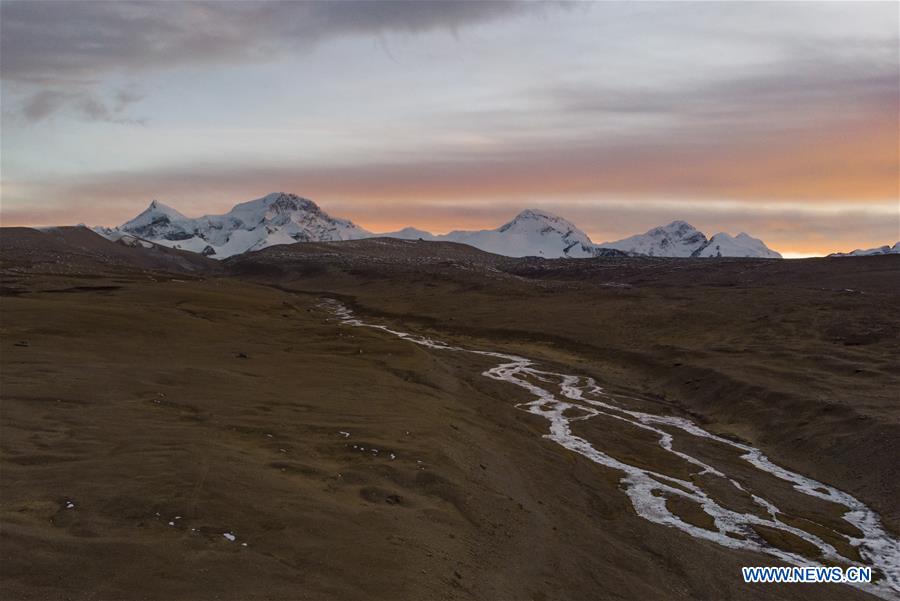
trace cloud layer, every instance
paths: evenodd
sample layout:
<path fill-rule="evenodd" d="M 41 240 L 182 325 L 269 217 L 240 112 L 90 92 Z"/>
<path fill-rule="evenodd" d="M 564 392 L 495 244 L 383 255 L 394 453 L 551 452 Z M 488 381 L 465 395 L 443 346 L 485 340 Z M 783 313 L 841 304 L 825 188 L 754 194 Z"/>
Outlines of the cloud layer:
<path fill-rule="evenodd" d="M 174 60 L 180 65 L 264 60 L 273 53 L 299 47 L 306 47 L 335 36 L 396 31 L 419 33 L 439 29 L 455 30 L 468 25 L 534 10 L 540 7 L 526 3 L 449 1 L 423 3 L 419 2 L 346 0 L 339 2 L 124 2 L 12 0 L 3 3 L 2 43 L 4 79 L 35 82 L 66 83 L 79 79 L 92 81 L 111 71 L 137 72 L 142 70 L 171 68 Z"/>
<path fill-rule="evenodd" d="M 421 33 L 437 29 L 456 31 L 465 26 L 538 9 L 537 3 L 449 1 L 425 2 L 345 0 L 338 2 L 261 2 L 257 1 L 201 2 L 127 2 L 11 0 L 2 4 L 2 77 L 8 82 L 36 87 L 27 100 L 22 114 L 27 118 L 39 121 L 70 102 L 87 118 L 116 121 L 119 111 L 89 91 L 108 74 L 133 77 L 147 71 L 242 62 L 261 62 L 286 52 L 306 49 L 332 37 L 393 32 Z M 74 87 L 80 88 L 78 92 L 63 92 Z"/>
<path fill-rule="evenodd" d="M 853 223 L 858 247 L 900 239 L 898 107 L 900 103 L 900 5 L 885 3 L 653 3 L 543 4 L 519 2 L 43 2 L 2 2 L 3 214 L 4 224 L 70 221 L 117 224 L 155 197 L 197 213 L 222 211 L 236 202 L 279 189 L 310 196 L 375 230 L 410 224 L 433 229 L 494 225 L 515 208 L 534 206 L 570 212 L 596 236 L 614 238 L 675 218 L 706 219 L 706 228 L 733 231 L 745 224 L 766 241 L 789 233 L 808 249 L 822 249 L 843 223 Z"/>

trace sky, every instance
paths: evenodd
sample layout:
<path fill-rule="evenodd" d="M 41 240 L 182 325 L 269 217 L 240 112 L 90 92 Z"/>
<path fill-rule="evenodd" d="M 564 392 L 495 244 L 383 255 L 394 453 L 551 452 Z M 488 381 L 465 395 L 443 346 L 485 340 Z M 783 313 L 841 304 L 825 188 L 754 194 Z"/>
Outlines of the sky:
<path fill-rule="evenodd" d="M 525 208 L 539 208 L 568 218 L 598 242 L 615 240 L 682 218 L 707 233 L 746 231 L 789 257 L 878 246 L 900 241 L 900 3 L 832 2 L 350 2 L 54 2 L 1 0 L 0 5 L 0 220 L 3 225 L 119 225 L 157 199 L 190 216 L 225 212 L 237 203 L 280 190 L 311 198 L 331 215 L 347 218 L 374 232 L 412 226 L 434 232 L 497 227 Z"/>

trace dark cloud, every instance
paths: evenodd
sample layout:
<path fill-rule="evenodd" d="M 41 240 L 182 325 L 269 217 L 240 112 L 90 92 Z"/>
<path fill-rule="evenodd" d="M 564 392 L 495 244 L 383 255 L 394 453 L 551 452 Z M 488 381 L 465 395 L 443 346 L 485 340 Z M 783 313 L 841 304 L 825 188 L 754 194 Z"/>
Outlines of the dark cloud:
<path fill-rule="evenodd" d="M 469 25 L 541 8 L 540 4 L 524 2 L 452 1 L 418 2 L 414 1 L 258 2 L 98 2 L 28 0 L 2 2 L 2 78 L 9 80 L 54 84 L 78 78 L 91 80 L 111 71 L 134 73 L 142 70 L 192 64 L 261 59 L 290 48 L 307 47 L 330 37 L 395 31 L 415 33 L 439 29 L 453 31 Z"/>
<path fill-rule="evenodd" d="M 141 100 L 144 96 L 132 90 L 120 90 L 113 94 L 112 99 L 108 101 L 87 89 L 66 90 L 52 89 L 45 89 L 33 93 L 26 97 L 22 106 L 22 116 L 29 121 L 38 122 L 47 119 L 57 112 L 63 110 L 69 111 L 85 119 L 92 121 L 127 124 L 144 124 L 145 120 L 128 116 L 126 111 L 132 104 Z"/>
<path fill-rule="evenodd" d="M 231 1 L 225 2 L 134 2 L 15 0 L 0 3 L 0 75 L 4 81 L 33 90 L 22 107 L 22 114 L 32 122 L 44 119 L 64 106 L 91 120 L 116 122 L 135 122 L 120 115 L 127 104 L 136 101 L 125 92 L 106 102 L 94 91 L 97 83 L 110 74 L 133 77 L 144 71 L 201 64 L 217 64 L 265 60 L 283 52 L 308 48 L 326 39 L 337 36 L 399 32 L 418 33 L 442 28 L 454 32 L 465 26 L 538 9 L 544 5 L 522 2 L 460 1 L 384 1 L 288 2 Z"/>
<path fill-rule="evenodd" d="M 61 107 L 70 99 L 70 95 L 62 91 L 56 90 L 42 90 L 29 97 L 24 103 L 22 111 L 25 118 L 33 122 L 44 120 Z"/>
<path fill-rule="evenodd" d="M 122 89 L 115 94 L 114 102 L 115 102 L 113 110 L 118 113 L 122 112 L 129 106 L 144 99 L 145 95 L 134 90 Z"/>

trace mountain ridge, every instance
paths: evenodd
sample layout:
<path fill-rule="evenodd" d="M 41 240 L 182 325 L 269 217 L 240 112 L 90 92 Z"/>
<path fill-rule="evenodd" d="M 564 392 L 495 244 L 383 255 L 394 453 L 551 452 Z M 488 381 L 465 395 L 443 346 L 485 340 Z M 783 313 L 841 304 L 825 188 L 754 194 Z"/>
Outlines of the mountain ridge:
<path fill-rule="evenodd" d="M 894 254 L 900 254 L 900 241 L 899 241 L 893 245 L 884 245 L 879 247 L 867 249 L 858 249 L 848 252 L 837 252 L 826 255 L 829 257 L 843 257 L 866 256 Z"/>
<path fill-rule="evenodd" d="M 311 200 L 294 194 L 274 192 L 256 199 L 236 204 L 226 213 L 192 218 L 157 200 L 132 219 L 115 228 L 95 227 L 94 231 L 110 239 L 118 239 L 124 234 L 176 249 L 194 252 L 219 259 L 280 244 L 350 240 L 374 237 L 389 237 L 410 240 L 446 241 L 467 244 L 488 252 L 512 257 L 577 258 L 618 255 L 666 257 L 748 257 L 781 258 L 780 254 L 768 248 L 765 243 L 742 232 L 733 237 L 725 233 L 719 233 L 710 238 L 685 221 L 678 220 L 620 240 L 597 244 L 573 223 L 555 214 L 539 209 L 524 209 L 509 221 L 494 229 L 458 230 L 436 235 L 413 227 L 376 235 L 349 220 L 332 217 Z"/>
<path fill-rule="evenodd" d="M 372 234 L 348 220 L 333 218 L 311 200 L 289 193 L 275 192 L 256 199 L 237 204 L 227 213 L 190 218 L 170 207 L 155 200 L 139 215 L 116 228 L 95 228 L 96 232 L 108 237 L 124 232 L 163 245 L 199 253 L 216 258 L 222 258 L 279 244 L 314 241 L 359 239 L 372 236 Z"/>
<path fill-rule="evenodd" d="M 467 244 L 486 251 L 511 257 L 540 256 L 546 258 L 580 258 L 596 256 L 594 250 L 595 246 L 586 233 L 564 218 L 536 209 L 525 209 L 517 214 L 514 218 L 495 229 L 475 230 L 455 230 L 446 234 L 438 235 L 408 227 L 398 231 L 381 234 L 381 236 L 405 239 L 420 239 L 432 241 L 446 241 Z"/>

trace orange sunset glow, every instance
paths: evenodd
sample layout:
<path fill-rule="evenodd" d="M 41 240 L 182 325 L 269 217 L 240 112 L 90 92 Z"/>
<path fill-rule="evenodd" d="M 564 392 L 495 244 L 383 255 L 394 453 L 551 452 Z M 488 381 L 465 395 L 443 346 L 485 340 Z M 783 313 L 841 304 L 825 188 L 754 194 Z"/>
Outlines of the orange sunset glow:
<path fill-rule="evenodd" d="M 24 53 L 19 36 L 39 33 L 47 24 L 24 3 L 4 3 L 3 225 L 121 224 L 157 198 L 192 216 L 223 213 L 236 203 L 280 189 L 313 199 L 326 210 L 378 233 L 412 226 L 434 232 L 497 227 L 525 207 L 540 208 L 567 217 L 597 241 L 615 240 L 675 219 L 685 219 L 705 231 L 749 231 L 788 255 L 812 255 L 891 243 L 900 237 L 900 145 L 898 53 L 897 5 L 785 5 L 778 28 L 766 36 L 742 36 L 770 19 L 761 6 L 748 6 L 736 21 L 710 3 L 677 17 L 704 34 L 692 37 L 661 25 L 675 14 L 673 6 L 644 11 L 621 4 L 557 5 L 498 4 L 495 10 L 454 13 L 453 23 L 441 21 L 440 10 L 428 23 L 318 32 L 308 45 L 298 45 L 272 24 L 242 25 L 273 40 L 264 52 L 250 56 L 212 29 L 195 40 L 158 30 L 141 31 L 131 47 L 79 52 L 80 32 L 61 32 L 47 48 Z M 636 34 L 661 36 L 672 51 L 643 47 L 633 37 L 597 37 L 611 23 Z M 85 36 L 134 25 L 111 9 L 100 13 Z M 159 47 L 204 70 L 188 77 L 151 49 Z M 528 58 L 532 69 L 506 62 L 511 49 Z M 178 19 L 178 4 L 154 17 Z M 523 39 L 541 39 L 541 48 L 520 46 Z M 386 41 L 385 51 L 370 51 L 376 38 Z M 232 17 L 224 7 L 217 17 L 227 24 Z M 290 81 L 276 74 L 297 71 Z M 178 100 L 160 90 L 178 90 Z"/>

